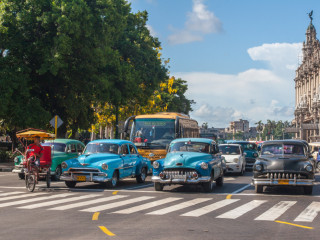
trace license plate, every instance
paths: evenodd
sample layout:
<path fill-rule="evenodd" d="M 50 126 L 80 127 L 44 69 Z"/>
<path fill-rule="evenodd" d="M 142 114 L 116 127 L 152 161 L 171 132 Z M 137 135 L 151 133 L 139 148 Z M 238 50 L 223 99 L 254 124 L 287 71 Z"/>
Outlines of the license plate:
<path fill-rule="evenodd" d="M 288 185 L 289 184 L 289 180 L 278 180 L 278 184 L 284 185 Z"/>
<path fill-rule="evenodd" d="M 76 180 L 79 181 L 86 181 L 86 176 L 77 176 Z"/>

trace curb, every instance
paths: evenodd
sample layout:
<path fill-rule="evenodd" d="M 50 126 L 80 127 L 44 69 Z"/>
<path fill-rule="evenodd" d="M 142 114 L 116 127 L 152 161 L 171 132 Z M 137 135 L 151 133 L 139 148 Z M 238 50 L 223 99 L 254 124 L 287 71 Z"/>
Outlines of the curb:
<path fill-rule="evenodd" d="M 0 172 L 12 172 L 13 168 L 0 168 Z"/>

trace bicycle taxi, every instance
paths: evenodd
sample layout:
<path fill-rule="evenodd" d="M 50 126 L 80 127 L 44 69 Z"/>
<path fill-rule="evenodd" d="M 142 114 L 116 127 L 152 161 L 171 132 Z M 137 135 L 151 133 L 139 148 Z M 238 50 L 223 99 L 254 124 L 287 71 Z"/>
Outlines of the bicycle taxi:
<path fill-rule="evenodd" d="M 40 159 L 40 164 L 37 166 L 34 161 L 30 156 L 30 150 L 28 150 L 27 145 L 23 144 L 23 140 L 33 140 L 35 136 L 40 137 L 40 141 L 48 139 L 54 139 L 56 135 L 49 133 L 42 130 L 34 129 L 28 129 L 17 132 L 16 136 L 20 141 L 25 149 L 24 153 L 17 150 L 23 157 L 23 164 L 25 175 L 25 179 L 26 187 L 30 192 L 34 192 L 35 186 L 41 178 L 46 180 L 47 187 L 50 188 L 51 180 L 50 168 L 52 163 L 51 148 L 50 146 L 42 146 L 43 150 L 42 151 L 42 155 Z"/>

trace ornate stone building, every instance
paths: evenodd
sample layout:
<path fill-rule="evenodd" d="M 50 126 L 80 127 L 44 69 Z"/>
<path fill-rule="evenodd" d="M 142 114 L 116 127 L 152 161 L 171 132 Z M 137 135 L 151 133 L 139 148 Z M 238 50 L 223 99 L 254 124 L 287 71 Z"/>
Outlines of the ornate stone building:
<path fill-rule="evenodd" d="M 288 132 L 294 132 L 297 138 L 306 140 L 309 142 L 320 141 L 319 131 L 320 117 L 320 81 L 319 77 L 320 67 L 320 45 L 319 41 L 316 37 L 316 30 L 312 22 L 312 11 L 309 15 L 310 19 L 310 23 L 306 32 L 306 39 L 303 43 L 303 59 L 301 64 L 296 71 L 295 84 L 295 113 L 294 111 L 295 118 L 292 123 L 295 127 L 288 129 Z"/>

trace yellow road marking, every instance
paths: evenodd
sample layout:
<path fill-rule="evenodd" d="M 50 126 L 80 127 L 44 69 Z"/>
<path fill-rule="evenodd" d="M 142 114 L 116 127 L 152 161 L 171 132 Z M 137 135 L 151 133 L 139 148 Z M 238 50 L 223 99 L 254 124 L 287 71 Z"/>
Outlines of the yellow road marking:
<path fill-rule="evenodd" d="M 295 224 L 281 221 L 276 221 L 274 222 L 285 224 L 294 226 L 303 228 L 308 229 L 313 229 L 315 228 L 311 227 Z"/>
<path fill-rule="evenodd" d="M 92 217 L 92 220 L 98 220 L 100 212 L 95 212 Z"/>
<path fill-rule="evenodd" d="M 228 194 L 230 195 L 227 195 L 226 199 L 231 199 L 232 195 L 233 194 Z"/>
<path fill-rule="evenodd" d="M 110 231 L 105 227 L 103 226 L 99 226 L 100 229 L 106 234 L 110 236 L 115 236 L 115 234 Z"/>
<path fill-rule="evenodd" d="M 120 191 L 115 191 L 111 194 L 115 195 Z"/>

